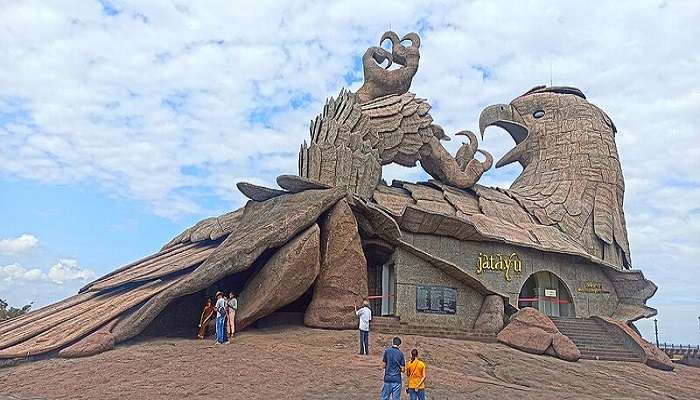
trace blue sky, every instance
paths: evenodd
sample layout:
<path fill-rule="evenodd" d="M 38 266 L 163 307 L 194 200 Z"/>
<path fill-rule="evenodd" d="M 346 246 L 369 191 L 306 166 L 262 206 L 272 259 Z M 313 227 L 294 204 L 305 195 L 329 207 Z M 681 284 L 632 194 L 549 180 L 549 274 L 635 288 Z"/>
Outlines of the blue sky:
<path fill-rule="evenodd" d="M 234 184 L 241 180 L 273 186 L 276 175 L 295 172 L 298 147 L 308 134 L 308 121 L 316 115 L 327 97 L 336 95 L 342 86 L 356 89 L 363 79 L 359 57 L 388 27 L 400 33 L 417 30 L 422 36 L 421 65 L 411 90 L 433 103 L 432 115 L 449 133 L 475 128 L 479 112 L 487 104 L 506 102 L 535 85 L 552 82 L 581 88 L 591 101 L 607 111 L 619 129 L 617 140 L 626 180 L 625 208 L 631 240 L 633 264 L 661 287 L 650 303 L 659 310 L 661 340 L 700 344 L 700 300 L 696 261 L 700 258 L 700 150 L 698 129 L 700 116 L 700 53 L 694 38 L 700 37 L 698 2 L 626 1 L 603 3 L 503 2 L 355 1 L 282 3 L 262 0 L 243 5 L 220 1 L 186 2 L 72 1 L 12 1 L 3 2 L 0 18 L 0 178 L 0 296 L 17 305 L 33 301 L 38 307 L 73 293 L 87 281 L 151 252 L 197 220 L 240 207 L 244 201 Z M 507 187 L 520 171 L 513 166 L 488 172 L 481 183 Z M 482 145 L 498 158 L 513 146 L 507 135 L 491 132 Z M 384 177 L 414 180 L 426 177 L 419 168 L 385 167 Z M 653 322 L 638 324 L 647 338 L 652 338 Z M 454 153 L 459 143 L 453 140 L 446 145 Z"/>

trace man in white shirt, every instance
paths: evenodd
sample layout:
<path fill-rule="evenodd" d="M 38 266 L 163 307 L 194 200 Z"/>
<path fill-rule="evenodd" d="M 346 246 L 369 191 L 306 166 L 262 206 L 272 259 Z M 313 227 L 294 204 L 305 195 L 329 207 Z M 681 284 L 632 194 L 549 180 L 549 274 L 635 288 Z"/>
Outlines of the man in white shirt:
<path fill-rule="evenodd" d="M 362 307 L 358 309 L 356 303 L 354 303 L 355 311 L 359 319 L 360 352 L 360 354 L 368 355 L 369 329 L 370 331 L 369 324 L 372 318 L 372 313 L 369 307 L 369 302 L 367 299 L 363 299 Z"/>
<path fill-rule="evenodd" d="M 217 301 L 215 305 L 217 314 L 216 317 L 216 336 L 217 340 L 216 343 L 228 343 L 228 339 L 226 333 L 226 328 L 225 326 L 226 322 L 227 302 L 222 292 L 216 292 Z"/>

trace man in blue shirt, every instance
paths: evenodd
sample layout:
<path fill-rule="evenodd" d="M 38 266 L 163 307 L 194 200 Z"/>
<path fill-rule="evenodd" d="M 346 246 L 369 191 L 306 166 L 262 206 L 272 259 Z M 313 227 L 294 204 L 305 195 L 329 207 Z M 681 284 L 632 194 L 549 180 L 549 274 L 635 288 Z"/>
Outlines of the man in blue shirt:
<path fill-rule="evenodd" d="M 384 369 L 384 382 L 381 393 L 381 400 L 400 400 L 401 389 L 402 385 L 401 378 L 402 374 L 405 370 L 405 361 L 403 353 L 398 349 L 401 344 L 401 339 L 398 337 L 394 337 L 392 341 L 392 346 L 384 351 L 383 357 Z"/>

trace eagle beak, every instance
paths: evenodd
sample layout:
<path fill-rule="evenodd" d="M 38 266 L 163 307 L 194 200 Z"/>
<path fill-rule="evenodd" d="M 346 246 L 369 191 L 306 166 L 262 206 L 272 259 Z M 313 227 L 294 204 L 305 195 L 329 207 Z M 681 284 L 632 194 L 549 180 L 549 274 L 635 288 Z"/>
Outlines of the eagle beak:
<path fill-rule="evenodd" d="M 479 125 L 480 133 L 483 140 L 485 129 L 490 126 L 497 126 L 507 131 L 511 136 L 517 145 L 503 156 L 496 164 L 496 169 L 518 160 L 522 165 L 521 157 L 525 149 L 526 145 L 525 141 L 528 137 L 529 131 L 522 117 L 514 107 L 508 104 L 497 104 L 485 108 L 481 113 L 479 120 Z"/>

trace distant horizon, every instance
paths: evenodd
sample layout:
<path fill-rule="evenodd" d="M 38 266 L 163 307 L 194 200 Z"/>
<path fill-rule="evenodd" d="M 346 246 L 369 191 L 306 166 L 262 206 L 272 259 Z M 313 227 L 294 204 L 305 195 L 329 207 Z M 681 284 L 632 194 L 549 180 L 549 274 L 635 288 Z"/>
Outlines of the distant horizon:
<path fill-rule="evenodd" d="M 700 36 L 700 3 L 655 1 L 602 3 L 593 8 L 584 3 L 522 2 L 341 1 L 330 4 L 261 2 L 233 8 L 230 3 L 178 5 L 158 1 L 143 3 L 105 0 L 82 3 L 25 1 L 3 4 L 1 46 L 8 56 L 0 61 L 0 297 L 16 308 L 33 301 L 36 309 L 76 293 L 81 286 L 123 265 L 149 255 L 197 221 L 237 209 L 247 201 L 234 185 L 241 180 L 276 188 L 275 176 L 296 172 L 298 146 L 308 137 L 308 122 L 319 113 L 326 98 L 337 95 L 343 87 L 356 91 L 363 79 L 360 57 L 387 28 L 403 34 L 414 30 L 422 36 L 420 65 L 410 91 L 432 103 L 431 113 L 454 139 L 444 144 L 454 156 L 461 142 L 452 134 L 466 128 L 477 132 L 479 111 L 489 104 L 504 103 L 541 83 L 574 86 L 610 115 L 618 130 L 616 138 L 626 184 L 624 207 L 634 267 L 660 287 L 647 304 L 659 310 L 659 342 L 700 345 L 700 284 L 691 261 L 700 259 L 700 145 L 697 133 L 700 98 L 700 51 L 692 39 Z M 480 184 L 507 188 L 520 172 L 518 164 L 487 171 Z M 514 146 L 507 134 L 494 128 L 480 144 L 498 159 Z M 384 179 L 427 180 L 423 169 L 392 166 L 383 167 Z M 653 317 L 635 323 L 647 340 L 655 341 Z"/>

